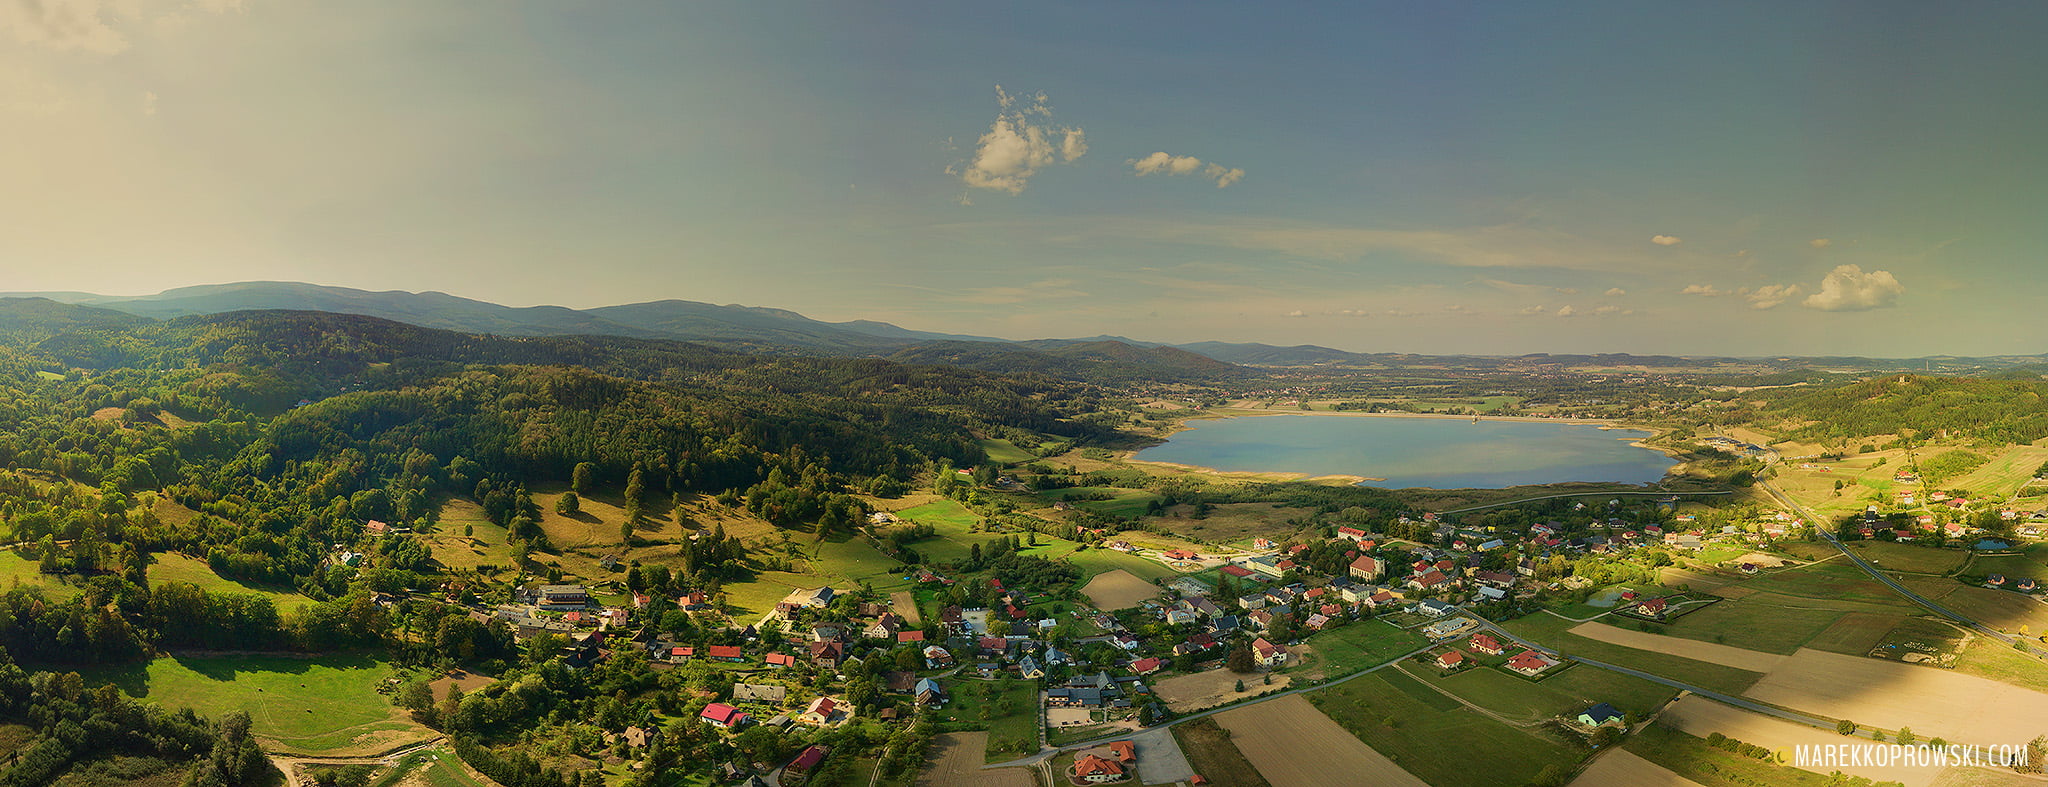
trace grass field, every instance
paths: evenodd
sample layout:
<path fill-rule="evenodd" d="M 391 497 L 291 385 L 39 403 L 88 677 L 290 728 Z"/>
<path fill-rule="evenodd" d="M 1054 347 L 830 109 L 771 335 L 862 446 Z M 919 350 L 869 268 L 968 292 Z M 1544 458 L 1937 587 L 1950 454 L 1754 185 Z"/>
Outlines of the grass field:
<path fill-rule="evenodd" d="M 1887 587 L 1871 578 L 1859 568 L 1839 563 L 1818 563 L 1765 573 L 1744 581 L 1737 586 L 1760 592 L 1773 592 L 1786 595 L 1820 599 L 1856 601 L 1884 604 L 1899 604 L 1899 597 Z"/>
<path fill-rule="evenodd" d="M 1418 635 L 1376 619 L 1355 622 L 1316 633 L 1305 641 L 1316 655 L 1317 663 L 1327 677 L 1336 677 L 1368 667 L 1379 665 L 1427 644 L 1427 640 Z"/>
<path fill-rule="evenodd" d="M 1382 787 L 1428 787 L 1425 783 L 1382 752 L 1374 749 L 1298 695 L 1229 710 L 1213 717 L 1238 748 L 1266 780 L 1293 787 L 1351 787 L 1366 784 Z"/>
<path fill-rule="evenodd" d="M 1943 482 L 1942 487 L 1970 490 L 1974 496 L 2005 497 L 2012 495 L 2034 477 L 2034 471 L 2048 461 L 2048 446 L 2036 444 L 2008 447 L 1993 456 L 1988 462 L 1963 477 Z"/>
<path fill-rule="evenodd" d="M 1829 609 L 1811 609 L 1780 605 L 1777 600 L 1786 598 L 1772 594 L 1761 594 L 1740 599 L 1716 603 L 1686 615 L 1662 629 L 1668 635 L 1769 653 L 1788 655 L 1826 629 L 1847 612 Z"/>
<path fill-rule="evenodd" d="M 981 690 L 1000 686 L 997 682 L 961 679 L 945 681 L 947 704 L 936 712 L 934 719 L 952 729 L 986 729 L 988 733 L 986 753 L 990 761 L 1006 760 L 1035 751 L 1038 746 L 1037 686 L 1035 681 L 1014 681 L 1007 692 L 995 691 L 984 697 Z"/>
<path fill-rule="evenodd" d="M 1383 671 L 1304 695 L 1332 719 L 1404 769 L 1432 785 L 1443 787 L 1490 787 L 1531 782 L 1547 765 L 1567 769 L 1580 758 L 1578 752 L 1560 743 L 1486 717 L 1467 708 L 1437 709 L 1389 683 Z"/>
<path fill-rule="evenodd" d="M 1758 673 L 1676 656 L 1620 646 L 1568 633 L 1568 629 L 1579 624 L 1544 613 L 1537 613 L 1506 623 L 1503 627 L 1518 635 L 1560 651 L 1681 680 L 1724 693 L 1739 694 L 1763 677 Z"/>
<path fill-rule="evenodd" d="M 57 576 L 42 574 L 39 569 L 39 561 L 27 558 L 14 551 L 0 552 L 0 589 L 11 588 L 17 585 L 42 587 L 47 598 L 54 600 L 67 600 L 81 594 L 80 588 L 66 584 Z"/>
<path fill-rule="evenodd" d="M 1844 614 L 1833 624 L 1810 640 L 1805 647 L 1850 655 L 1865 655 L 1881 641 L 1885 635 L 1907 617 L 1903 615 L 1852 612 Z"/>
<path fill-rule="evenodd" d="M 420 536 L 433 551 L 434 559 L 450 569 L 474 570 L 483 564 L 505 569 L 511 569 L 511 552 L 506 529 L 489 521 L 479 505 L 465 499 L 455 499 L 444 503 L 439 514 L 439 522 L 434 532 Z M 471 531 L 470 537 L 462 535 L 466 527 Z"/>
<path fill-rule="evenodd" d="M 1987 637 L 1975 637 L 1963 650 L 1954 668 L 1956 672 L 1984 678 L 2048 694 L 2048 665 L 2036 658 L 2022 654 L 2012 647 Z"/>
<path fill-rule="evenodd" d="M 1049 503 L 1083 494 L 1108 494 L 1112 499 L 1102 500 L 1074 500 L 1075 507 L 1115 516 L 1133 517 L 1145 514 L 1149 504 L 1163 498 L 1158 493 L 1147 490 L 1116 487 L 1074 487 L 1040 492 L 1040 496 Z"/>
<path fill-rule="evenodd" d="M 1212 718 L 1203 718 L 1172 727 L 1173 733 L 1196 772 L 1213 784 L 1246 787 L 1272 787 L 1269 783 L 1245 757 L 1228 735 Z"/>
<path fill-rule="evenodd" d="M 1787 785 L 1793 787 L 1827 787 L 1838 783 L 1820 774 L 1778 765 L 1709 746 L 1703 739 L 1658 724 L 1645 727 L 1624 744 L 1624 750 L 1706 787 L 1750 787 L 1754 785 Z"/>
<path fill-rule="evenodd" d="M 1036 457 L 1005 439 L 982 439 L 978 441 L 990 461 L 1000 464 L 1012 464 L 1032 461 Z"/>
<path fill-rule="evenodd" d="M 1664 685 L 1608 670 L 1578 664 L 1537 682 L 1492 668 L 1476 668 L 1445 675 L 1430 669 L 1413 670 L 1420 679 L 1445 689 L 1475 704 L 1506 716 L 1532 721 L 1576 713 L 1597 702 L 1607 702 L 1624 711 L 1646 716 L 1674 695 L 1676 691 Z"/>
<path fill-rule="evenodd" d="M 1088 549 L 1067 554 L 1067 560 L 1081 570 L 1084 580 L 1100 574 L 1121 569 L 1147 581 L 1157 578 L 1179 576 L 1178 572 L 1160 563 L 1141 557 L 1107 549 Z"/>
<path fill-rule="evenodd" d="M 2011 578 L 2033 578 L 2039 581 L 2048 581 L 2048 541 L 2025 545 L 2019 554 L 1974 557 L 1964 574 L 1973 578 L 1979 578 L 1996 573 Z"/>
<path fill-rule="evenodd" d="M 269 597 L 280 613 L 298 609 L 311 604 L 311 599 L 295 592 L 286 592 L 223 578 L 210 569 L 204 561 L 177 553 L 159 553 L 152 556 L 152 562 L 147 571 L 148 578 L 152 583 L 175 582 L 191 583 L 210 593 L 244 593 Z"/>
<path fill-rule="evenodd" d="M 187 707 L 212 718 L 234 709 L 249 712 L 255 733 L 280 748 L 315 754 L 376 753 L 430 736 L 432 732 L 411 722 L 374 689 L 393 672 L 386 664 L 364 656 L 339 656 L 314 659 L 263 657 L 164 657 L 145 664 L 96 668 L 84 674 L 90 683 L 110 683 L 128 694 L 172 709 Z"/>
<path fill-rule="evenodd" d="M 1847 542 L 1846 546 L 1861 557 L 1886 570 L 1917 573 L 1944 574 L 1960 566 L 1969 553 L 1958 549 L 1943 549 L 1939 547 L 1872 540 Z"/>
<path fill-rule="evenodd" d="M 1279 541 L 1304 530 L 1301 520 L 1313 512 L 1309 509 L 1288 507 L 1273 503 L 1226 503 L 1213 506 L 1208 515 L 1202 518 L 1173 519 L 1173 529 L 1177 532 L 1213 543 L 1228 543 L 1248 548 L 1253 537 L 1264 536 Z"/>

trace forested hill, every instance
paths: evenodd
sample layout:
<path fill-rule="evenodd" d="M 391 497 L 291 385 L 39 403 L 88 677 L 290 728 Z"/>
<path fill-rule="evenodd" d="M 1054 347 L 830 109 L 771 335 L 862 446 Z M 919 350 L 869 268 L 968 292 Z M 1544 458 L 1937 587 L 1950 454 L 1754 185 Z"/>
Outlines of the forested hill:
<path fill-rule="evenodd" d="M 1906 374 L 1877 377 L 1838 387 L 1788 389 L 1744 394 L 1743 398 L 1764 400 L 1751 417 L 1763 424 L 1790 427 L 1793 436 L 1823 442 L 1881 435 L 1949 436 L 2005 443 L 2026 443 L 2048 437 L 2048 382 L 2033 374 L 2013 374 L 1995 377 L 1949 377 Z"/>
<path fill-rule="evenodd" d="M 953 341 L 936 341 L 910 347 L 892 354 L 888 358 L 909 363 L 935 363 L 1002 373 L 1026 373 L 1103 383 L 1213 381 L 1244 376 L 1249 370 L 1188 351 L 1170 347 L 1139 347 L 1117 341 L 1000 343 Z"/>

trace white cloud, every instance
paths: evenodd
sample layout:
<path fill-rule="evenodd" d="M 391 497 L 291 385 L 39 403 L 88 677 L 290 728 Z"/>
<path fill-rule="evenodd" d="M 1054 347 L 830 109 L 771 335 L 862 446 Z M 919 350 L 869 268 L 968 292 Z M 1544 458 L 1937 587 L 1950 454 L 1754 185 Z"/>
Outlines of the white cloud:
<path fill-rule="evenodd" d="M 1626 290 L 1619 287 L 1614 287 L 1605 291 L 1604 295 L 1611 297 L 1619 297 L 1627 295 Z"/>
<path fill-rule="evenodd" d="M 1572 305 L 1567 305 L 1560 308 L 1556 313 L 1558 317 L 1571 317 L 1577 314 L 1577 310 Z"/>
<path fill-rule="evenodd" d="M 1299 318 L 1308 316 L 1305 311 L 1297 309 L 1290 311 L 1283 315 L 1283 316 L 1291 318 Z"/>
<path fill-rule="evenodd" d="M 988 130 L 978 139 L 973 155 L 967 162 L 948 167 L 946 173 L 959 175 L 966 186 L 1019 194 L 1037 172 L 1059 160 L 1072 163 L 1088 151 L 1084 133 L 1080 128 L 1052 127 L 1042 121 L 1052 115 L 1046 96 L 1040 92 L 1026 101 L 1008 94 L 999 84 L 996 89 L 999 114 Z"/>
<path fill-rule="evenodd" d="M 1804 300 L 1801 305 L 1824 311 L 1858 311 L 1893 306 L 1905 289 L 1889 271 L 1864 271 L 1857 265 L 1845 264 L 1838 266 L 1825 276 L 1818 291 Z"/>
<path fill-rule="evenodd" d="M 1596 308 L 1593 313 L 1598 316 L 1626 315 L 1630 315 L 1634 314 L 1634 310 L 1612 305 L 1607 305 Z"/>
<path fill-rule="evenodd" d="M 1798 285 L 1768 285 L 1751 290 L 1744 290 L 1742 294 L 1749 302 L 1754 309 L 1765 310 L 1773 308 L 1801 294 L 1802 288 Z"/>
<path fill-rule="evenodd" d="M 158 104 L 158 97 L 156 93 L 152 92 L 144 92 L 141 103 L 141 112 L 146 116 L 153 116 L 157 114 Z"/>
<path fill-rule="evenodd" d="M 1205 177 L 1215 181 L 1218 188 L 1223 188 L 1238 182 L 1245 174 L 1242 169 L 1225 167 L 1215 163 L 1206 163 L 1194 156 L 1176 156 L 1160 150 L 1142 158 L 1127 160 L 1139 177 L 1155 174 L 1174 175 L 1185 175 L 1199 172 Z"/>
<path fill-rule="evenodd" d="M 1533 305 L 1519 310 L 1518 314 L 1525 316 L 1532 316 L 1544 314 L 1548 311 L 1546 307 L 1541 305 Z"/>
<path fill-rule="evenodd" d="M 1819 238 L 1810 241 L 1809 244 L 1812 248 L 1819 249 L 1823 249 L 1829 247 L 1832 243 L 1831 239 L 1824 238 Z"/>
<path fill-rule="evenodd" d="M 1692 295 L 1696 295 L 1708 297 L 1716 297 L 1728 294 L 1727 292 L 1720 290 L 1712 285 L 1698 284 L 1690 284 L 1681 290 L 1681 294 Z"/>
<path fill-rule="evenodd" d="M 1660 234 L 1652 236 L 1651 243 L 1662 246 L 1674 246 L 1683 242 L 1680 238 L 1673 236 Z"/>

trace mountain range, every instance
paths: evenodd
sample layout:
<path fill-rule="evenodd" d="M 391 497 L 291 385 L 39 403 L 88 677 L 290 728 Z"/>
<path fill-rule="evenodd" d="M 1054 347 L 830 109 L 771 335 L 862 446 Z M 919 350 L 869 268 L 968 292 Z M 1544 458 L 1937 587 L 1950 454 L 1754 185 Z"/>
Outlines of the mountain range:
<path fill-rule="evenodd" d="M 588 335 L 683 341 L 752 353 L 884 357 L 907 362 L 937 363 L 1002 372 L 1036 372 L 1058 377 L 1104 381 L 1131 379 L 1217 379 L 1249 373 L 1248 367 L 1329 366 L 1375 368 L 1446 364 L 1470 369 L 1651 368 L 1745 371 L 1804 369 L 1847 371 L 1927 370 L 1966 371 L 2043 365 L 2048 359 L 2041 355 L 1935 359 L 1809 358 L 1740 359 L 1625 355 L 1422 356 L 1402 353 L 1356 353 L 1315 345 L 1284 346 L 1217 341 L 1171 344 L 1113 336 L 1017 341 L 993 337 L 914 330 L 878 321 L 826 322 L 784 309 L 666 300 L 583 309 L 554 306 L 514 307 L 437 292 L 373 291 L 308 283 L 259 281 L 183 287 L 143 296 L 110 296 L 79 292 L 0 292 L 9 305 L 0 316 L 0 341 L 19 341 L 60 326 L 118 327 L 139 319 L 156 320 L 254 310 L 299 310 L 370 316 L 423 327 L 502 336 Z"/>

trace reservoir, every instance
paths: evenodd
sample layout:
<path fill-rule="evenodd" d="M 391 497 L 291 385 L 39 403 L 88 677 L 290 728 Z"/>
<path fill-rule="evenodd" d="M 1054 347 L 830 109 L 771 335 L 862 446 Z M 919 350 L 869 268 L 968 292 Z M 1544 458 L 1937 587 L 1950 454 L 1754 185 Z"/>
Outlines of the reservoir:
<path fill-rule="evenodd" d="M 1173 435 L 1166 443 L 1139 451 L 1134 458 L 1231 471 L 1303 473 L 1311 476 L 1348 475 L 1376 479 L 1365 484 L 1389 488 L 1489 488 L 1567 482 L 1651 483 L 1661 480 L 1675 461 L 1659 452 L 1629 444 L 1651 432 L 1558 422 L 1317 415 L 1242 416 L 1190 422 L 1191 428 Z"/>

